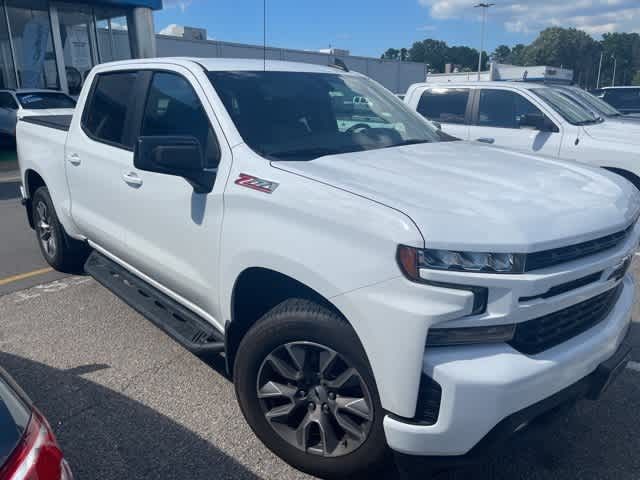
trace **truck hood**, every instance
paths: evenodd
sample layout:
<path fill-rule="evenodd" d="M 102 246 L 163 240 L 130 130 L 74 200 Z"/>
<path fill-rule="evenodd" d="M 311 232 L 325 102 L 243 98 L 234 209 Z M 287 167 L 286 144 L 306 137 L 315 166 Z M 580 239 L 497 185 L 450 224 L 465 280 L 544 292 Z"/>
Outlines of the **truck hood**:
<path fill-rule="evenodd" d="M 621 122 L 604 120 L 601 124 L 588 125 L 583 127 L 584 131 L 591 137 L 597 140 L 608 142 L 630 144 L 640 146 L 640 125 L 631 121 Z"/>
<path fill-rule="evenodd" d="M 400 211 L 410 217 L 420 230 L 428 247 L 475 251 L 530 252 L 584 241 L 615 232 L 628 226 L 640 209 L 640 196 L 628 182 L 602 170 L 465 142 L 442 142 L 328 156 L 305 162 L 276 161 L 273 166 L 362 196 Z"/>

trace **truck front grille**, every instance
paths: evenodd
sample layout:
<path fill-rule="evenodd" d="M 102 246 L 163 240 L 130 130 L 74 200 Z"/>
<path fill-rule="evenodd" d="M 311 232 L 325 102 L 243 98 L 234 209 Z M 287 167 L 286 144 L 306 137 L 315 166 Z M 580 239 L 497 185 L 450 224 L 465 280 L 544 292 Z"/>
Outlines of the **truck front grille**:
<path fill-rule="evenodd" d="M 509 342 L 512 347 L 521 352 L 528 355 L 535 355 L 566 341 L 588 330 L 604 320 L 611 311 L 619 298 L 624 284 L 620 283 L 611 290 L 564 309 L 517 325 L 513 340 Z"/>
<path fill-rule="evenodd" d="M 527 254 L 525 264 L 525 271 L 531 271 L 549 267 L 581 258 L 601 252 L 617 246 L 626 239 L 635 226 L 633 222 L 628 228 L 610 235 L 602 237 L 589 241 L 573 245 Z"/>

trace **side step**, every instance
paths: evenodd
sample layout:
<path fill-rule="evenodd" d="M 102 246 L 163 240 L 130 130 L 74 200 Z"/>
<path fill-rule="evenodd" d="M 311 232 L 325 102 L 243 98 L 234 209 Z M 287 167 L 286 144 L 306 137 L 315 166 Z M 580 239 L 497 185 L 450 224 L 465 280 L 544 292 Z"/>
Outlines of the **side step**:
<path fill-rule="evenodd" d="M 129 272 L 119 265 L 98 252 L 94 251 L 85 262 L 85 271 L 106 288 L 112 292 L 191 352 L 199 355 L 223 352 L 225 348 L 224 336 L 208 322 L 195 313 L 184 307 L 154 287 Z"/>

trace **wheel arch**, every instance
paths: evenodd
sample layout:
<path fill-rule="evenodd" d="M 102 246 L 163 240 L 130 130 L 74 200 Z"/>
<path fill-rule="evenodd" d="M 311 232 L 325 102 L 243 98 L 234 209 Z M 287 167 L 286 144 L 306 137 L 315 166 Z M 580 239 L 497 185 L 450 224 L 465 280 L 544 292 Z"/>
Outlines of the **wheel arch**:
<path fill-rule="evenodd" d="M 605 166 L 601 168 L 603 168 L 624 178 L 634 185 L 640 191 L 640 178 L 634 173 L 628 170 L 620 168 L 614 167 L 609 167 Z"/>
<path fill-rule="evenodd" d="M 24 183 L 25 192 L 27 197 L 25 205 L 29 224 L 32 229 L 34 228 L 32 210 L 32 199 L 36 190 L 41 187 L 46 187 L 45 181 L 39 173 L 32 169 L 27 169 L 24 174 Z"/>
<path fill-rule="evenodd" d="M 231 320 L 226 322 L 225 329 L 225 354 L 228 373 L 232 375 L 236 352 L 243 337 L 256 322 L 265 314 L 283 301 L 293 298 L 302 298 L 316 302 L 339 315 L 349 323 L 345 316 L 327 297 L 300 281 L 290 276 L 272 269 L 263 267 L 249 267 L 242 271 L 237 277 L 234 283 L 231 296 Z M 268 288 L 263 287 L 268 284 Z"/>

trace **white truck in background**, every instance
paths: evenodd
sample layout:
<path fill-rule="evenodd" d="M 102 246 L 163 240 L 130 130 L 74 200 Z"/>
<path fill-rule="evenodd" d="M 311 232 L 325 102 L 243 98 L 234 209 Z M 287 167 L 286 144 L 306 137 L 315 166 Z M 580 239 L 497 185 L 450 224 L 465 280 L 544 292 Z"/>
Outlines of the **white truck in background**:
<path fill-rule="evenodd" d="M 360 74 L 317 65 L 227 59 L 150 59 L 99 65 L 89 74 L 73 116 L 35 116 L 20 120 L 17 135 L 23 201 L 45 258 L 55 269 L 83 269 L 195 354 L 224 353 L 243 414 L 259 438 L 280 457 L 301 470 L 325 478 L 349 478 L 361 474 L 375 476 L 392 451 L 403 469 L 430 469 L 438 462 L 478 456 L 488 444 L 508 437 L 541 414 L 583 397 L 597 398 L 629 359 L 627 342 L 635 288 L 628 268 L 639 241 L 640 194 L 627 182 L 606 171 L 448 139 L 388 91 Z"/>
<path fill-rule="evenodd" d="M 430 120 L 440 124 L 444 132 L 461 139 L 481 142 L 537 155 L 579 162 L 598 167 L 603 167 L 624 177 L 640 189 L 640 124 L 618 122 L 605 120 L 551 87 L 535 83 L 491 81 L 424 83 L 411 85 L 403 99 L 409 106 Z"/>

